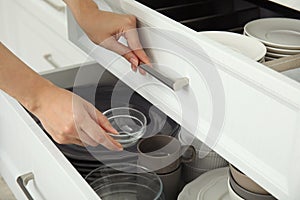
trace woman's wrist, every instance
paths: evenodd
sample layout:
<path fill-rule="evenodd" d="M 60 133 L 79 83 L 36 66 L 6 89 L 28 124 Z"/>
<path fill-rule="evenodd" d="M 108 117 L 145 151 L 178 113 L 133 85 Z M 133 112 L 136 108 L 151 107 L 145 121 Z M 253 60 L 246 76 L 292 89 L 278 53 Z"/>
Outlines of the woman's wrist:
<path fill-rule="evenodd" d="M 86 19 L 90 16 L 99 11 L 97 4 L 92 0 L 64 0 L 72 12 L 78 23 L 81 24 L 85 23 L 85 19 Z"/>
<path fill-rule="evenodd" d="M 59 89 L 59 88 L 49 81 L 45 79 L 41 78 L 43 79 L 37 82 L 40 82 L 38 83 L 29 91 L 27 96 L 22 99 L 20 103 L 28 110 L 32 113 L 35 114 L 37 114 L 42 107 L 45 102 L 49 100 L 50 96 L 49 94 L 50 94 L 57 89 Z"/>

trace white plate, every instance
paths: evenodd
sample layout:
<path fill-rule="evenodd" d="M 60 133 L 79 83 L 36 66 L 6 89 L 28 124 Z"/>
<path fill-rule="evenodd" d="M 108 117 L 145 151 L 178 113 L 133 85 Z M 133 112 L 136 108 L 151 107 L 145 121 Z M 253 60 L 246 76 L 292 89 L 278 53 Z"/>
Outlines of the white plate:
<path fill-rule="evenodd" d="M 228 175 L 229 169 L 230 168 L 226 167 L 225 168 L 221 168 L 209 171 L 199 177 L 190 183 L 186 185 L 182 191 L 179 195 L 177 200 L 230 200 L 227 183 L 228 181 Z"/>
<path fill-rule="evenodd" d="M 282 74 L 283 74 L 300 83 L 300 68 L 298 68 L 296 69 L 290 70 L 282 72 Z"/>
<path fill-rule="evenodd" d="M 266 56 L 270 57 L 279 58 L 283 57 L 292 56 L 290 55 L 282 54 L 270 52 L 268 52 L 267 51 Z"/>
<path fill-rule="evenodd" d="M 273 60 L 278 58 L 274 58 L 266 56 L 265 59 L 265 61 L 272 61 Z"/>
<path fill-rule="evenodd" d="M 259 41 L 253 38 L 243 35 L 235 33 L 222 31 L 207 31 L 203 32 L 199 32 L 199 34 L 203 35 L 226 46 L 237 52 L 241 53 L 246 56 L 256 61 L 260 60 L 265 56 L 266 52 L 266 47 Z"/>
<path fill-rule="evenodd" d="M 263 63 L 264 61 L 265 63 L 265 57 L 262 58 L 262 59 L 257 62 Z"/>
<path fill-rule="evenodd" d="M 283 54 L 293 55 L 296 54 L 300 54 L 300 50 L 295 50 L 283 49 L 267 46 L 266 47 L 268 52 Z"/>
<path fill-rule="evenodd" d="M 287 18 L 263 18 L 265 19 L 260 19 L 252 21 L 246 24 L 244 28 L 244 34 L 248 35 L 258 39 L 268 46 L 277 47 L 287 49 L 295 49 L 300 50 L 300 20 Z"/>

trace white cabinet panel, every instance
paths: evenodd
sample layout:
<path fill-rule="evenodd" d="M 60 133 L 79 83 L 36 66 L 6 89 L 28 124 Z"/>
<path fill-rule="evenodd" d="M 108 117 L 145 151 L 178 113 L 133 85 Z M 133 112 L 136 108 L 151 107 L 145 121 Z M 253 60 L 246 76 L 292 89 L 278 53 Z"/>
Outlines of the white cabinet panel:
<path fill-rule="evenodd" d="M 268 0 L 279 4 L 280 4 L 293 9 L 300 11 L 300 2 L 297 0 Z"/>
<path fill-rule="evenodd" d="M 50 29 L 56 33 L 61 37 L 65 39 L 67 38 L 67 25 L 65 17 L 65 7 L 66 7 L 65 3 L 61 0 L 25 0 L 27 1 L 19 0 L 13 0 L 14 2 L 15 3 L 22 7 L 23 10 L 29 13 L 36 19 L 42 23 L 42 24 Z"/>
<path fill-rule="evenodd" d="M 33 17 L 26 12 L 25 12 L 20 8 L 18 16 L 23 20 L 18 20 L 17 29 L 18 51 L 20 57 L 31 66 L 39 71 L 39 72 L 59 67 L 63 67 L 75 64 L 81 63 L 86 61 L 87 57 L 83 54 L 77 51 L 76 48 L 72 46 L 66 41 L 60 37 L 59 37 Z M 51 59 L 50 62 L 46 59 Z M 47 58 L 47 55 L 51 57 Z"/>
<path fill-rule="evenodd" d="M 12 14 L 16 10 L 15 5 L 13 1 L 0 0 L 0 24 L 1 28 L 0 35 L 0 41 L 9 47 L 10 49 L 11 50 L 15 52 L 16 48 L 16 39 L 15 41 L 16 36 L 16 32 L 15 25 L 17 16 Z M 6 9 L 9 8 L 11 9 Z"/>
<path fill-rule="evenodd" d="M 90 200 L 99 198 L 90 187 L 73 167 L 40 128 L 35 123 L 22 107 L 14 100 L 6 94 L 0 93 L 0 100 L 1 109 L 0 116 L 0 173 L 5 179 L 15 195 L 17 199 L 26 199 L 23 192 L 17 184 L 16 180 L 18 176 L 31 172 L 34 174 L 34 180 L 29 182 L 27 189 L 34 199 L 77 199 L 79 200 L 86 199 Z"/>
<path fill-rule="evenodd" d="M 1 14 L 1 24 L 3 24 L 3 32 L 0 39 L 18 56 L 26 63 L 36 71 L 39 72 L 50 70 L 59 67 L 63 67 L 86 62 L 90 60 L 84 53 L 66 39 L 66 37 L 62 37 L 60 31 L 61 29 L 66 30 L 66 26 L 62 27 L 57 25 L 60 20 L 65 21 L 64 14 L 58 18 L 56 17 L 62 13 L 56 13 L 57 11 L 47 3 L 42 1 L 27 1 L 25 6 L 23 1 L 9 1 L 1 0 L 1 8 L 3 11 Z M 52 15 L 46 12 L 41 14 L 48 16 L 48 18 L 36 16 L 35 8 L 39 14 L 41 10 L 49 10 L 54 9 Z M 51 24 L 55 24 L 56 28 L 54 32 L 48 25 Z M 42 8 L 36 8 L 34 7 L 41 4 Z M 44 19 L 48 19 L 49 23 L 44 23 Z M 56 5 L 56 1 L 54 5 Z"/>

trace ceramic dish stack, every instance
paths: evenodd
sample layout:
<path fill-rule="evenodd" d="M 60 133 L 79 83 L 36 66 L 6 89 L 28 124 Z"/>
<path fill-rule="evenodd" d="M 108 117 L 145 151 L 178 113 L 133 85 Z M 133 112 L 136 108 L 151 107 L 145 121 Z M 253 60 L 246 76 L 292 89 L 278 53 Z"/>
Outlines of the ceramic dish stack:
<path fill-rule="evenodd" d="M 275 200 L 277 199 L 270 194 L 264 189 L 252 180 L 247 176 L 232 165 L 230 165 L 229 175 L 228 182 L 228 187 L 229 195 L 232 200 L 261 200 Z"/>
<path fill-rule="evenodd" d="M 224 167 L 226 168 L 221 168 L 213 170 L 210 171 L 203 174 L 196 179 L 185 186 L 181 192 L 178 197 L 178 200 L 231 200 L 229 193 L 227 184 L 228 180 L 228 174 L 229 170 L 228 167 Z"/>
<path fill-rule="evenodd" d="M 230 48 L 231 49 L 244 55 L 256 61 L 261 62 L 265 62 L 264 58 L 266 53 L 266 47 L 259 41 L 253 38 L 243 35 L 236 33 L 229 32 L 223 31 L 203 31 L 205 32 L 200 32 L 197 34 L 202 35 L 203 35 Z"/>
<path fill-rule="evenodd" d="M 264 58 L 268 61 L 292 55 L 299 54 L 300 52 L 300 20 L 287 18 L 264 18 L 262 19 L 255 20 L 248 23 L 244 26 L 244 34 L 251 37 L 255 38 L 260 41 L 266 46 L 267 50 L 266 57 Z"/>
<path fill-rule="evenodd" d="M 185 186 L 179 195 L 177 200 L 240 200 L 276 200 L 276 198 L 271 195 L 255 183 L 250 179 L 243 174 L 243 178 L 238 175 L 238 181 L 235 180 L 237 174 L 233 175 L 232 171 L 227 167 L 223 167 L 225 168 L 220 168 L 209 171 L 203 174 Z M 242 183 L 244 187 L 243 187 L 238 183 Z M 257 192 L 251 192 L 255 190 Z M 246 185 L 247 189 L 244 188 Z"/>

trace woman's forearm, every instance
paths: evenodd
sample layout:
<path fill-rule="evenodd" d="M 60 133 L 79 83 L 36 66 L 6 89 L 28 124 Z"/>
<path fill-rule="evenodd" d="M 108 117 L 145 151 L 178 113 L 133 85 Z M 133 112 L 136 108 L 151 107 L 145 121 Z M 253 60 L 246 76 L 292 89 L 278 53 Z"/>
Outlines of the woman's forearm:
<path fill-rule="evenodd" d="M 16 99 L 24 106 L 29 110 L 33 112 L 39 105 L 40 96 L 46 88 L 54 87 L 53 84 L 48 81 L 40 76 L 19 59 L 0 42 L 0 89 L 4 91 Z"/>
<path fill-rule="evenodd" d="M 0 89 L 4 91 L 16 99 L 31 112 L 38 117 L 46 131 L 50 134 L 55 141 L 62 144 L 67 144 L 90 145 L 94 146 L 101 144 L 112 150 L 122 150 L 122 146 L 112 138 L 105 132 L 116 133 L 116 131 L 99 111 L 95 109 L 93 105 L 87 102 L 78 96 L 66 90 L 59 88 L 39 75 L 31 69 L 11 52 L 0 42 Z"/>
<path fill-rule="evenodd" d="M 98 7 L 96 3 L 92 0 L 63 0 L 68 6 L 71 10 L 73 14 L 76 19 L 76 20 L 80 22 L 81 18 L 86 17 L 86 15 L 90 14 L 95 11 L 98 11 Z"/>

